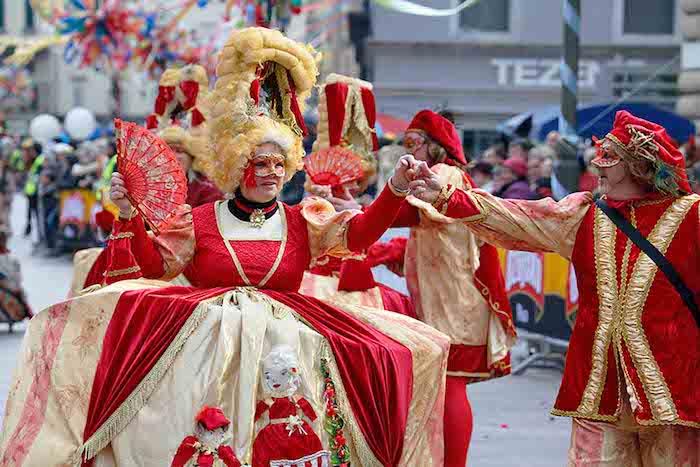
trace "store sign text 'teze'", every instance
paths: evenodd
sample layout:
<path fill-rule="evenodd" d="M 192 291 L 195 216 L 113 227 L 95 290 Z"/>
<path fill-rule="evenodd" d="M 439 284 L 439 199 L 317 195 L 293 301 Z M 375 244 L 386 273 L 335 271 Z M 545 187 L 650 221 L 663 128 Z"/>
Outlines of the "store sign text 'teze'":
<path fill-rule="evenodd" d="M 561 86 L 560 71 L 560 61 L 553 59 L 492 59 L 491 64 L 496 68 L 498 86 L 533 87 L 541 87 L 545 88 Z M 578 87 L 591 88 L 595 87 L 600 73 L 600 64 L 593 60 L 579 60 L 579 76 Z"/>

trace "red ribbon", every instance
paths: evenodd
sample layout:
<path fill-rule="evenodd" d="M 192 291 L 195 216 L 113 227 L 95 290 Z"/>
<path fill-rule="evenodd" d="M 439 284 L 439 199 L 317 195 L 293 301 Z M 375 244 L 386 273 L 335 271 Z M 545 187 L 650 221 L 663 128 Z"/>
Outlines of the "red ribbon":
<path fill-rule="evenodd" d="M 191 122 L 192 126 L 198 126 L 204 122 L 205 118 L 201 112 L 196 108 L 194 108 L 191 114 Z"/>
<path fill-rule="evenodd" d="M 154 114 L 150 114 L 146 119 L 146 128 L 150 130 L 158 127 L 158 119 L 156 115 Z"/>
<path fill-rule="evenodd" d="M 168 104 L 174 99 L 175 95 L 175 86 L 159 86 L 159 90 L 158 95 L 156 99 L 155 106 L 155 113 L 159 115 L 163 115 L 164 114 Z"/>
<path fill-rule="evenodd" d="M 182 104 L 184 110 L 188 110 L 195 106 L 197 100 L 199 88 L 199 84 L 195 81 L 191 80 L 187 80 L 180 83 L 179 87 L 184 95 L 185 96 L 185 100 Z"/>

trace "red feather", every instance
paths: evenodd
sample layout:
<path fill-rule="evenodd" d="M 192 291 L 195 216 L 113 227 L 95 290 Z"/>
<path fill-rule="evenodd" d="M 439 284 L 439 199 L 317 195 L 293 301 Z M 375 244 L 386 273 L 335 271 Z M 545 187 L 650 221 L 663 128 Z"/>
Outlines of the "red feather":
<path fill-rule="evenodd" d="M 158 137 L 146 129 L 134 123 L 115 119 L 115 127 L 117 134 L 117 161 L 118 171 L 123 177 L 129 201 L 156 233 L 166 224 L 177 208 L 186 202 L 187 192 L 187 178 L 171 148 Z"/>

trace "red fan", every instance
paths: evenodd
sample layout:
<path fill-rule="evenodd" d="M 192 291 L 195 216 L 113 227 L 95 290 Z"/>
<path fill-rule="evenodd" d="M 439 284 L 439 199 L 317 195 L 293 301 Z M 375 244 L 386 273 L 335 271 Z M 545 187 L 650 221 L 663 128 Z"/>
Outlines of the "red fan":
<path fill-rule="evenodd" d="M 117 162 L 118 172 L 123 176 L 129 201 L 157 234 L 178 207 L 186 202 L 187 192 L 187 179 L 172 150 L 165 142 L 146 129 L 134 123 L 115 119 L 115 128 L 117 136 Z"/>
<path fill-rule="evenodd" d="M 311 154 L 304 159 L 305 170 L 313 182 L 318 185 L 329 185 L 332 187 L 338 187 L 344 184 L 361 179 L 363 175 L 362 159 L 349 149 L 337 146 L 320 150 Z"/>

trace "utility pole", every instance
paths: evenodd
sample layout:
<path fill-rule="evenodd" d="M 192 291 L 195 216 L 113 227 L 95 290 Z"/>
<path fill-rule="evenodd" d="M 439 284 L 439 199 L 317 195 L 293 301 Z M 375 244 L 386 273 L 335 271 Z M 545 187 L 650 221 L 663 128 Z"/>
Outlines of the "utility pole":
<path fill-rule="evenodd" d="M 559 149 L 559 160 L 556 170 L 557 181 L 570 193 L 577 190 L 579 171 L 576 148 L 577 140 L 577 123 L 576 119 L 578 87 L 578 73 L 580 41 L 580 0 L 563 0 L 563 53 L 560 71 L 562 85 L 561 96 L 561 114 L 559 120 L 559 131 L 563 137 Z"/>

